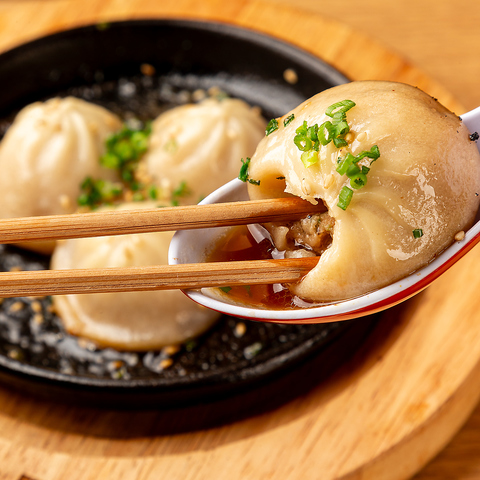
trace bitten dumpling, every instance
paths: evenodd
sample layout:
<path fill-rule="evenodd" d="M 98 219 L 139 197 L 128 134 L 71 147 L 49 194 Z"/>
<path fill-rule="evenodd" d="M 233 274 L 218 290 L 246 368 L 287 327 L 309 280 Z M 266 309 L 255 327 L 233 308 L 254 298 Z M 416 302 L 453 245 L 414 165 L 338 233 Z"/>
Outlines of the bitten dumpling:
<path fill-rule="evenodd" d="M 99 160 L 105 149 L 105 139 L 122 125 L 118 117 L 101 107 L 73 97 L 62 98 L 56 98 L 43 102 L 36 102 L 21 110 L 10 127 L 0 145 L 0 168 L 2 172 L 0 176 L 0 217 L 4 218 L 71 213 L 75 211 L 82 181 L 88 176 L 111 179 L 114 171 L 101 168 Z"/>
<path fill-rule="evenodd" d="M 241 164 L 240 159 L 252 155 L 258 143 L 264 135 L 265 122 L 258 111 L 239 99 L 223 99 L 209 98 L 197 104 L 191 104 L 174 108 L 160 115 L 153 123 L 149 149 L 143 158 L 142 162 L 147 173 L 157 185 L 173 192 L 184 182 L 189 193 L 181 196 L 180 204 L 194 204 L 220 186 L 236 177 Z"/>
<path fill-rule="evenodd" d="M 459 118 L 419 89 L 403 84 L 375 81 L 365 81 L 346 84 L 324 91 L 305 102 L 281 119 L 277 130 L 262 140 L 249 166 L 249 178 L 261 181 L 259 186 L 248 184 L 250 198 L 255 199 L 295 195 L 314 203 L 323 200 L 328 211 L 315 217 L 318 223 L 312 224 L 312 218 L 286 225 L 272 224 L 268 226 L 277 247 L 287 249 L 287 256 L 320 255 L 319 263 L 302 281 L 290 287 L 292 292 L 302 298 L 317 302 L 329 302 L 351 298 L 389 284 L 422 267 L 454 241 L 455 234 L 471 226 L 478 209 L 480 188 L 480 156 L 475 142 L 470 140 L 468 130 Z M 348 99 L 357 104 L 345 114 L 351 131 L 347 135 L 348 145 L 338 149 L 333 142 L 319 147 L 318 162 L 307 168 L 301 160 L 301 152 L 293 139 L 305 120 L 309 126 L 333 119 L 325 114 L 329 106 Z M 381 155 L 373 163 L 371 158 L 363 158 L 357 165 L 368 167 L 367 183 L 361 188 L 353 189 L 347 176 L 338 172 L 339 162 L 349 153 L 356 157 L 362 152 L 371 150 L 376 144 Z M 345 210 L 338 206 L 342 187 L 349 187 L 354 194 Z M 282 121 L 293 114 L 295 119 L 285 127 Z"/>
<path fill-rule="evenodd" d="M 147 350 L 180 343 L 205 331 L 218 319 L 219 314 L 195 303 L 178 290 L 163 290 L 121 293 L 107 293 L 57 296 L 53 297 L 54 306 L 66 329 L 69 333 L 90 339 L 101 345 L 130 350 Z M 126 267 L 167 264 L 168 248 L 173 232 L 161 232 L 157 233 L 139 234 L 66 240 L 58 243 L 51 260 L 51 269 Z M 149 203 L 122 204 L 121 209 L 130 208 L 155 207 Z"/>

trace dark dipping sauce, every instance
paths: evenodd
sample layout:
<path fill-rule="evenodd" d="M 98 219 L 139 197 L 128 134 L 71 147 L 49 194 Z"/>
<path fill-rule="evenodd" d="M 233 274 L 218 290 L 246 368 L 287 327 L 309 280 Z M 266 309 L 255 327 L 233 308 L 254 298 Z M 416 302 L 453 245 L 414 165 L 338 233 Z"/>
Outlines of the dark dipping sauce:
<path fill-rule="evenodd" d="M 258 284 L 237 286 L 228 286 L 219 288 L 228 298 L 231 302 L 262 309 L 271 309 L 275 310 L 307 308 L 317 306 L 317 304 L 309 303 L 292 294 L 286 285 L 277 284 L 259 285 Z M 222 262 L 269 259 L 280 257 L 272 255 L 276 250 L 269 237 L 265 237 L 262 241 L 257 241 L 251 233 L 247 226 L 239 226 L 231 229 L 218 243 L 206 257 L 206 262 Z"/>

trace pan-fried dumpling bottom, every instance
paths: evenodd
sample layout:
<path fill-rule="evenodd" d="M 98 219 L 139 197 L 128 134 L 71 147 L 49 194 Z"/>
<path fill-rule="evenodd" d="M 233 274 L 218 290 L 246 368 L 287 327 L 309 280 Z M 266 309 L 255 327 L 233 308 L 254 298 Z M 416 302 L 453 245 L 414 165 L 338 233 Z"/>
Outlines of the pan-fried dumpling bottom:
<path fill-rule="evenodd" d="M 225 98 L 221 100 L 210 98 L 199 103 L 177 107 L 162 114 L 153 122 L 149 148 L 142 161 L 148 175 L 161 187 L 173 191 L 185 182 L 190 193 L 181 197 L 180 202 L 184 204 L 194 204 L 220 186 L 238 176 L 241 164 L 240 159 L 252 155 L 258 143 L 264 135 L 265 122 L 257 110 L 238 99 Z"/>
<path fill-rule="evenodd" d="M 399 83 L 364 81 L 342 85 L 320 93 L 293 110 L 296 119 L 286 127 L 279 120 L 279 129 L 262 140 L 250 164 L 249 177 L 260 181 L 260 186 L 248 185 L 251 199 L 278 197 L 290 194 L 301 197 L 313 203 L 322 198 L 333 223 L 331 244 L 321 255 L 318 265 L 299 283 L 291 286 L 291 291 L 302 298 L 318 302 L 336 301 L 351 298 L 389 284 L 422 267 L 454 241 L 455 234 L 469 227 L 473 221 L 479 205 L 480 181 L 480 156 L 475 143 L 469 139 L 469 132 L 459 118 L 419 89 Z M 294 142 L 295 131 L 306 119 L 308 126 L 332 120 L 324 114 L 330 105 L 348 99 L 357 104 L 346 113 L 351 135 L 348 146 L 342 152 L 331 143 L 320 147 L 318 163 L 306 168 L 299 157 L 301 153 Z M 354 191 L 351 202 L 345 211 L 337 206 L 340 191 L 350 180 L 336 171 L 338 157 L 349 151 L 354 155 L 369 149 L 377 144 L 381 155 L 371 166 L 366 186 Z M 270 225 L 270 230 L 276 242 L 285 244 L 286 226 Z M 413 230 L 423 231 L 423 236 L 415 238 Z"/>
<path fill-rule="evenodd" d="M 178 290 L 166 290 L 119 293 L 107 293 L 59 296 L 53 297 L 54 306 L 66 329 L 72 334 L 90 339 L 101 345 L 122 349 L 135 350 L 157 349 L 167 345 L 178 344 L 205 331 L 217 320 L 219 314 L 195 303 Z M 58 243 L 51 261 L 51 269 L 122 267 L 167 264 L 168 247 L 174 232 L 158 232 L 160 233 L 139 234 L 67 240 Z M 123 205 L 119 208 L 141 208 L 142 205 L 152 207 L 153 205 L 136 203 Z"/>
<path fill-rule="evenodd" d="M 105 169 L 100 166 L 99 160 L 105 149 L 105 139 L 122 126 L 119 118 L 102 107 L 71 97 L 62 99 L 56 98 L 43 102 L 36 102 L 21 110 L 10 127 L 0 145 L 0 217 L 5 218 L 72 213 L 76 210 L 81 182 L 88 176 L 99 178 L 112 179 L 114 174 L 112 170 Z"/>

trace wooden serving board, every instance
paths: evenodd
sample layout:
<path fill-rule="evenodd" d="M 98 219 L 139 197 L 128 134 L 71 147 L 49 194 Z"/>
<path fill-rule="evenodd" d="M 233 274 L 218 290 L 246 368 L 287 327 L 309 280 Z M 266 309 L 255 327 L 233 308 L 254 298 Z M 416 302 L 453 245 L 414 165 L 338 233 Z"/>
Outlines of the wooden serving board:
<path fill-rule="evenodd" d="M 386 313 L 380 325 L 352 361 L 329 379 L 302 396 L 272 411 L 239 421 L 201 430 L 172 433 L 177 412 L 119 412 L 77 408 L 36 401 L 4 388 L 0 388 L 0 479 L 13 480 L 28 478 L 36 480 L 85 479 L 146 480 L 163 478 L 171 480 L 319 479 L 326 480 L 352 479 L 393 480 L 409 478 L 442 449 L 468 417 L 480 397 L 480 323 L 476 320 L 480 305 L 480 279 L 471 265 L 480 262 L 480 251 L 478 247 L 426 291 L 407 303 Z M 33 38 L 74 26 L 118 19 L 154 17 L 188 17 L 228 22 L 261 31 L 291 42 L 323 58 L 353 79 L 382 79 L 402 81 L 421 87 L 459 114 L 464 110 L 448 92 L 411 65 L 366 37 L 344 26 L 315 15 L 261 1 L 248 0 L 199 2 L 191 0 L 134 1 L 110 0 L 56 0 L 37 2 L 0 3 L 0 51 Z"/>

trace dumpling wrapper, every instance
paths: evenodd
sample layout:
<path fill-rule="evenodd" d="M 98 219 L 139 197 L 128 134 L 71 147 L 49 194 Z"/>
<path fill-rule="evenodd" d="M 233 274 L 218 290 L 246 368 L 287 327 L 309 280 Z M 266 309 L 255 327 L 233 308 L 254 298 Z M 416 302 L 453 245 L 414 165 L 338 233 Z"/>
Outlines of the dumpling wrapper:
<path fill-rule="evenodd" d="M 419 89 L 404 84 L 376 81 L 365 81 L 346 84 L 325 91 L 308 100 L 279 120 L 279 129 L 263 139 L 251 161 L 249 169 L 250 178 L 260 181 L 260 186 L 248 185 L 250 199 L 281 197 L 291 194 L 315 203 L 319 198 L 323 200 L 335 222 L 331 246 L 321 255 L 318 265 L 299 283 L 289 286 L 292 292 L 302 298 L 318 302 L 329 302 L 351 298 L 382 287 L 402 278 L 425 265 L 454 241 L 455 234 L 471 226 L 478 209 L 480 188 L 480 156 L 475 143 L 469 139 L 469 132 L 459 118 Z M 294 143 L 295 130 L 306 120 L 309 126 L 332 120 L 324 114 L 329 106 L 346 98 L 357 103 L 346 115 L 354 139 L 347 148 L 340 150 L 331 143 L 324 147 L 320 146 L 318 163 L 306 169 L 300 158 L 301 153 Z M 350 187 L 348 177 L 336 173 L 337 159 L 348 151 L 355 155 L 374 146 L 378 145 L 381 157 L 371 165 L 366 186 L 354 191 L 352 201 L 345 211 L 337 206 L 340 191 L 344 185 Z M 283 119 L 293 113 L 296 118 L 286 128 L 283 124 Z M 413 238 L 415 228 L 423 231 L 422 238 Z M 359 164 L 368 165 L 370 159 L 364 159 Z"/>
<path fill-rule="evenodd" d="M 220 186 L 237 177 L 241 166 L 241 159 L 253 154 L 258 143 L 264 137 L 265 121 L 258 111 L 239 99 L 226 98 L 221 100 L 210 98 L 197 104 L 191 104 L 174 108 L 162 114 L 153 122 L 149 148 L 141 161 L 148 175 L 152 177 L 154 183 L 172 192 L 185 182 L 190 194 L 178 198 L 181 204 L 195 204 Z"/>
<path fill-rule="evenodd" d="M 193 302 L 179 290 L 151 291 L 54 296 L 53 301 L 55 309 L 69 333 L 92 340 L 101 345 L 130 350 L 148 350 L 181 343 L 204 332 L 218 319 L 219 314 Z M 157 232 L 159 233 L 138 234 L 65 240 L 58 243 L 51 260 L 51 269 L 60 270 L 64 269 L 122 267 L 168 264 L 168 247 L 174 232 Z M 143 203 L 123 204 L 120 208 L 125 209 L 148 207 L 153 208 L 154 204 Z"/>

